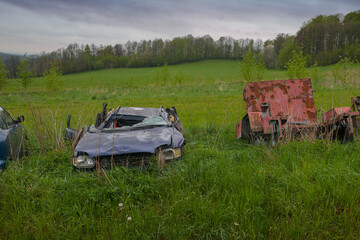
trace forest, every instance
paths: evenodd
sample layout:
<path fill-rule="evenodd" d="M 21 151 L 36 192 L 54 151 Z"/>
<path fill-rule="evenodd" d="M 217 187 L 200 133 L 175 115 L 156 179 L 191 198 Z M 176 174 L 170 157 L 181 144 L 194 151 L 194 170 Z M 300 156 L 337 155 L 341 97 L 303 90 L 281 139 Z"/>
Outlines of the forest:
<path fill-rule="evenodd" d="M 158 39 L 137 41 L 129 41 L 124 44 L 109 45 L 81 44 L 74 43 L 52 52 L 29 56 L 10 56 L 3 60 L 9 78 L 16 78 L 23 61 L 26 61 L 26 66 L 33 76 L 42 76 L 54 65 L 58 66 L 64 74 L 112 68 L 135 68 L 161 66 L 165 64 L 169 65 L 213 59 L 233 59 L 242 60 L 249 50 L 256 54 L 267 68 L 284 68 L 294 52 L 301 52 L 307 60 L 307 66 L 319 65 L 323 66 L 337 63 L 344 58 L 354 61 L 360 60 L 360 9 L 344 15 L 340 14 L 328 15 L 319 15 L 305 22 L 295 35 L 280 33 L 274 39 L 264 41 L 260 39 L 235 39 L 229 36 L 221 37 L 216 41 L 209 34 L 198 38 L 191 35 L 176 37 L 171 40 Z"/>

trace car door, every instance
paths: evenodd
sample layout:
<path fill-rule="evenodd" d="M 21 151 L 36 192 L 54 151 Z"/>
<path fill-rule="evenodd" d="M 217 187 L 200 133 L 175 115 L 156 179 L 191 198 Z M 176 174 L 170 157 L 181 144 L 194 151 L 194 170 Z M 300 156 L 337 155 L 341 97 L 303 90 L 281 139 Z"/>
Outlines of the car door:
<path fill-rule="evenodd" d="M 15 158 L 15 159 L 21 157 L 23 153 L 24 134 L 24 130 L 22 125 L 16 123 L 7 111 L 0 107 L 0 118 L 5 122 L 5 126 L 6 128 L 4 131 L 7 136 L 7 140 L 9 145 L 9 150 L 8 157 Z"/>
<path fill-rule="evenodd" d="M 11 156 L 10 151 L 10 146 L 9 142 L 7 126 L 6 124 L 0 116 L 0 170 L 4 168 L 6 163 L 6 160 Z"/>

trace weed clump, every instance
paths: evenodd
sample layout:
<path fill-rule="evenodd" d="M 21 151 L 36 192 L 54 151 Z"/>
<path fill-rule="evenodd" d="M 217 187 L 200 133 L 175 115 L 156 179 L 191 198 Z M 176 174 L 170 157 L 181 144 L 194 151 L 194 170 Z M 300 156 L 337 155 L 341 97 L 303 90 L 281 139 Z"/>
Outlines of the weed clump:
<path fill-rule="evenodd" d="M 62 73 L 59 67 L 55 65 L 53 65 L 44 75 L 45 84 L 48 91 L 49 92 L 54 92 L 59 91 L 63 83 L 61 79 Z"/>

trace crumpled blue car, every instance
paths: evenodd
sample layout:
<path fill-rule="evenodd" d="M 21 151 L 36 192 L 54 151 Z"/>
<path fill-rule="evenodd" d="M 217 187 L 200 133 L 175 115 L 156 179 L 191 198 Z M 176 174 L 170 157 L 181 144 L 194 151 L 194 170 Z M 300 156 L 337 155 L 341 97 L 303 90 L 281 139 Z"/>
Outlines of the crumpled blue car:
<path fill-rule="evenodd" d="M 70 115 L 68 119 L 68 126 L 65 132 L 65 139 L 73 142 L 74 153 L 72 161 L 75 168 L 79 169 L 111 168 L 114 166 L 124 166 L 130 168 L 139 168 L 146 169 L 149 165 L 152 156 L 156 157 L 160 165 L 163 166 L 169 161 L 182 158 L 182 149 L 185 144 L 185 139 L 182 133 L 182 127 L 175 108 L 161 108 L 121 107 L 108 111 L 106 109 L 107 103 L 104 103 L 102 112 L 97 114 L 96 124 L 91 126 L 88 130 L 86 126 L 80 130 L 75 130 L 70 127 Z"/>
<path fill-rule="evenodd" d="M 24 121 L 24 115 L 19 115 L 15 121 L 11 116 L 5 109 L 0 106 L 0 169 L 4 169 L 6 164 L 7 160 L 12 159 L 16 159 L 21 158 L 24 154 L 25 133 L 24 128 L 20 123 Z"/>

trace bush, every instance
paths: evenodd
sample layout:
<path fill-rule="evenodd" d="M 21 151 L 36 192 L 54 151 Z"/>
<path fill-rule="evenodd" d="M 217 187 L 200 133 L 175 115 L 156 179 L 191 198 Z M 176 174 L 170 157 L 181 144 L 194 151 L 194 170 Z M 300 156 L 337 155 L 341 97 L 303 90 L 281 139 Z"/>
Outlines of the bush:
<path fill-rule="evenodd" d="M 29 70 L 29 60 L 27 57 L 25 60 L 21 61 L 19 66 L 18 67 L 18 72 L 19 82 L 25 90 L 26 89 L 27 89 L 29 85 L 32 81 L 33 74 L 32 70 Z"/>
<path fill-rule="evenodd" d="M 265 70 L 266 69 L 262 59 L 259 55 L 254 54 L 251 49 L 245 55 L 243 63 L 241 63 L 240 68 L 240 72 L 241 76 L 246 82 L 255 81 L 259 81 L 263 79 L 264 72 Z"/>
<path fill-rule="evenodd" d="M 296 51 L 300 50 L 298 46 L 295 43 L 293 37 L 289 37 L 291 38 L 286 39 L 284 43 L 281 45 L 281 49 L 280 49 L 277 61 L 277 67 L 284 68 L 287 62 L 288 63 L 292 57 L 293 52 Z"/>
<path fill-rule="evenodd" d="M 360 60 L 360 43 L 356 43 L 354 44 L 353 44 L 345 46 L 345 53 L 347 57 L 348 55 L 350 59 L 351 57 L 351 59 L 357 61 L 355 60 Z"/>
<path fill-rule="evenodd" d="M 302 51 L 298 51 L 298 52 L 294 50 L 292 53 L 292 57 L 291 58 L 287 64 L 285 64 L 285 68 L 287 69 L 286 73 L 289 79 L 297 79 L 295 78 L 301 79 L 305 77 L 306 73 L 306 59 L 303 55 Z"/>
<path fill-rule="evenodd" d="M 100 59 L 96 61 L 95 61 L 93 66 L 94 70 L 97 70 L 104 69 L 104 64 L 102 60 Z"/>
<path fill-rule="evenodd" d="M 117 57 L 116 60 L 116 66 L 119 67 L 126 67 L 127 64 L 129 60 L 129 57 L 123 56 L 119 56 L 121 57 Z"/>
<path fill-rule="evenodd" d="M 62 73 L 58 66 L 53 65 L 44 75 L 45 83 L 46 87 L 49 92 L 55 92 L 60 89 L 61 85 L 62 85 L 62 81 L 60 78 L 62 75 Z"/>

